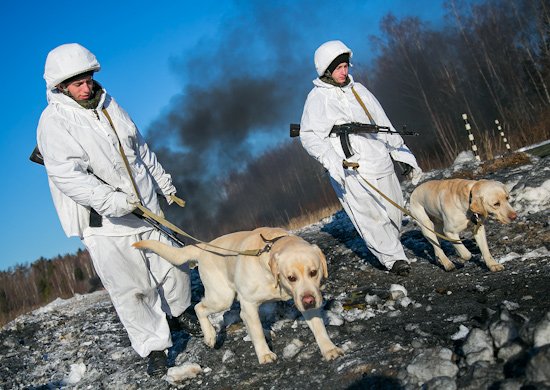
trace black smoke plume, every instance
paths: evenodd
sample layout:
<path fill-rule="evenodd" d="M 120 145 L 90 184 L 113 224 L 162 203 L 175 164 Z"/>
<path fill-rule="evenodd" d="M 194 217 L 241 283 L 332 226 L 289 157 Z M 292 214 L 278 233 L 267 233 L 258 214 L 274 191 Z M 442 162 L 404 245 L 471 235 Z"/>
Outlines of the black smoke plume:
<path fill-rule="evenodd" d="M 167 112 L 148 128 L 147 138 L 166 170 L 171 173 L 179 195 L 187 201 L 186 208 L 176 213 L 173 205 L 166 214 L 179 225 L 194 233 L 209 235 L 205 231 L 217 215 L 219 206 L 225 195 L 225 190 L 221 183 L 234 172 L 242 171 L 260 155 L 289 140 L 288 131 L 290 122 L 299 122 L 304 102 L 314 77 L 313 52 L 323 39 L 307 41 L 308 26 L 315 26 L 320 13 L 314 2 L 303 2 L 301 8 L 282 2 L 277 5 L 259 5 L 228 18 L 216 40 L 198 42 L 194 50 L 183 53 L 172 65 L 175 74 L 186 76 L 180 94 L 173 99 Z M 318 10 L 307 16 L 307 25 L 304 25 L 303 9 Z"/>

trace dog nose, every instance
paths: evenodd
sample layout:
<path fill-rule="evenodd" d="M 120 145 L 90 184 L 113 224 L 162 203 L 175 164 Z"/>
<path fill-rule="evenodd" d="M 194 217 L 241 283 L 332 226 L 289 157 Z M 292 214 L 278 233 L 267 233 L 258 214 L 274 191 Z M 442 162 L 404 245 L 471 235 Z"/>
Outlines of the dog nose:
<path fill-rule="evenodd" d="M 515 212 L 513 212 L 508 215 L 508 216 L 511 220 L 515 220 L 517 217 L 517 213 Z"/>
<path fill-rule="evenodd" d="M 307 310 L 315 307 L 316 301 L 314 296 L 307 294 L 309 295 L 304 295 L 302 298 L 302 303 L 305 309 Z"/>

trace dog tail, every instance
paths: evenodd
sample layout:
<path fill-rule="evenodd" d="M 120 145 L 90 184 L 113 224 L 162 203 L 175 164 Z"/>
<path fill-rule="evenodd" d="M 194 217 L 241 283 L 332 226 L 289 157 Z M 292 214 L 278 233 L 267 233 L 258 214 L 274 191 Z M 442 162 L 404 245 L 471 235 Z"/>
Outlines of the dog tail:
<path fill-rule="evenodd" d="M 153 240 L 144 240 L 133 243 L 132 246 L 138 249 L 144 250 L 145 249 L 151 250 L 174 265 L 180 265 L 186 263 L 193 258 L 194 249 L 197 247 L 192 246 L 188 246 L 180 248 L 165 244 L 159 241 Z"/>

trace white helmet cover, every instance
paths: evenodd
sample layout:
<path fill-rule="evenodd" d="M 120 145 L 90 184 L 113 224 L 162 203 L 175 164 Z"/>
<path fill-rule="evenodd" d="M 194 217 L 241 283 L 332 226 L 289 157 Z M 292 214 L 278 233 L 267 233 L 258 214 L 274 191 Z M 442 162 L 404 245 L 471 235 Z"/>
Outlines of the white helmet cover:
<path fill-rule="evenodd" d="M 55 89 L 58 84 L 70 78 L 79 74 L 91 71 L 96 72 L 100 70 L 100 65 L 94 54 L 87 49 L 76 43 L 60 45 L 49 52 L 46 60 L 45 67 L 44 77 L 46 85 L 49 90 Z"/>
<path fill-rule="evenodd" d="M 351 50 L 342 42 L 338 40 L 335 40 L 326 42 L 319 47 L 315 52 L 314 59 L 315 67 L 319 76 L 323 75 L 333 60 L 340 55 L 348 52 L 351 60 L 353 54 Z"/>

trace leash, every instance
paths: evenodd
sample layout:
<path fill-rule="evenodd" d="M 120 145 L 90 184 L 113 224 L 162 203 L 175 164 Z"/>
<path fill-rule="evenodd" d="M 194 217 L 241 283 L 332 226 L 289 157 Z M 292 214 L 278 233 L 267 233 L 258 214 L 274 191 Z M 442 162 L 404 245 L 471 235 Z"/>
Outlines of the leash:
<path fill-rule="evenodd" d="M 230 249 L 225 248 L 208 243 L 190 235 L 163 217 L 156 214 L 151 211 L 144 206 L 140 203 L 135 203 L 137 209 L 147 217 L 152 219 L 160 224 L 173 231 L 196 242 L 204 245 L 208 247 L 223 251 L 232 253 L 236 255 L 255 256 L 259 256 L 263 253 L 269 251 L 270 247 L 269 242 L 264 248 L 258 249 L 254 249 L 242 251 Z"/>
<path fill-rule="evenodd" d="M 242 251 L 224 248 L 206 242 L 192 236 L 181 229 L 163 217 L 154 213 L 143 205 L 140 200 L 139 192 L 131 171 L 129 162 L 125 154 L 119 137 L 112 120 L 105 107 L 102 110 L 109 122 L 117 138 L 119 146 L 119 152 L 121 155 L 132 184 L 135 194 L 137 197 L 138 201 L 134 204 L 142 215 L 151 220 L 181 235 L 206 246 L 238 255 L 251 256 L 258 256 L 270 250 L 272 245 L 269 241 L 262 237 L 266 243 L 265 248 L 246 250 Z M 184 201 L 174 196 L 171 198 L 180 206 L 184 205 Z"/>
<path fill-rule="evenodd" d="M 398 204 L 377 188 L 373 185 L 367 180 L 357 171 L 357 167 L 353 167 L 357 174 L 370 188 L 374 190 L 387 201 L 392 205 L 410 217 L 423 227 L 433 233 L 438 237 L 456 244 L 462 243 L 462 240 L 457 240 L 453 239 L 441 234 L 430 228 L 426 226 L 413 216 L 410 211 L 403 207 Z"/>

